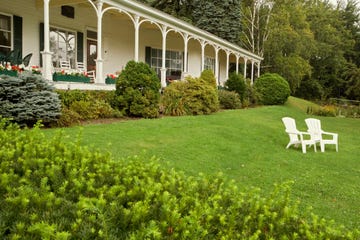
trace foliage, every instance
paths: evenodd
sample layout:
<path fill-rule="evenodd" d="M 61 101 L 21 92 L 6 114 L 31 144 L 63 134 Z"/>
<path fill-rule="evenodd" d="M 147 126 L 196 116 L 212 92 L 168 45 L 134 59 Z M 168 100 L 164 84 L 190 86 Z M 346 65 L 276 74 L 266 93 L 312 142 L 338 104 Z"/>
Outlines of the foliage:
<path fill-rule="evenodd" d="M 233 43 L 239 43 L 239 35 L 241 31 L 241 25 L 239 19 L 241 19 L 240 0 L 226 0 L 220 1 L 198 0 L 194 1 L 192 14 L 193 18 L 193 22 L 196 26 L 213 34 L 217 36 L 227 40 Z"/>
<path fill-rule="evenodd" d="M 201 73 L 200 78 L 202 79 L 209 84 L 215 87 L 214 88 L 218 87 L 217 86 L 215 75 L 214 76 L 213 70 L 209 69 L 208 69 L 206 70 L 205 70 Z"/>
<path fill-rule="evenodd" d="M 236 92 L 232 91 L 222 90 L 218 90 L 218 94 L 220 106 L 220 108 L 225 109 L 237 109 L 241 108 L 241 103 L 239 95 Z"/>
<path fill-rule="evenodd" d="M 103 100 L 111 105 L 113 103 L 115 96 L 115 91 L 89 90 L 56 90 L 60 97 L 62 105 L 68 107 L 70 107 L 74 102 L 79 101 L 91 101 L 95 99 L 99 100 Z"/>
<path fill-rule="evenodd" d="M 332 105 L 324 105 L 326 106 L 322 106 L 318 109 L 312 113 L 312 114 L 320 116 L 328 116 L 333 117 L 337 116 L 337 110 L 336 106 Z"/>
<path fill-rule="evenodd" d="M 301 98 L 309 100 L 320 100 L 324 94 L 323 88 L 319 82 L 319 81 L 316 80 L 312 78 L 306 78 L 302 80 L 300 85 L 298 89 L 296 91 L 294 95 Z"/>
<path fill-rule="evenodd" d="M 12 77 L 5 75 L 0 75 L 0 116 L 10 118 L 14 121 L 22 125 L 27 125 L 31 126 L 41 119 L 44 124 L 52 123 L 57 120 L 60 115 L 61 107 L 60 101 L 58 95 L 53 91 L 53 87 L 48 84 L 39 74 L 34 74 L 30 72 L 23 72 L 16 77 Z"/>
<path fill-rule="evenodd" d="M 72 110 L 67 107 L 63 107 L 65 108 L 62 108 L 61 115 L 60 117 L 54 126 L 61 127 L 68 127 L 74 125 L 79 124 L 82 118 L 82 116 L 78 113 Z"/>
<path fill-rule="evenodd" d="M 153 159 L 147 160 L 136 157 L 115 161 L 108 155 L 79 146 L 79 141 L 70 141 L 60 132 L 51 139 L 47 139 L 36 126 L 33 130 L 22 131 L 14 125 L 2 120 L 0 124 L 0 144 L 2 159 L 0 171 L 0 205 L 0 234 L 3 239 L 114 239 L 173 239 L 194 238 L 198 239 L 281 238 L 292 236 L 300 238 L 332 238 L 355 239 L 358 233 L 352 232 L 312 215 L 309 222 L 298 212 L 297 203 L 291 202 L 289 196 L 290 191 L 287 184 L 276 186 L 270 196 L 262 197 L 257 189 L 247 189 L 240 191 L 234 182 L 226 183 L 222 176 L 207 177 L 203 175 L 188 178 L 183 174 L 173 170 L 167 171 L 160 166 L 160 161 Z"/>
<path fill-rule="evenodd" d="M 121 73 L 116 83 L 116 97 L 117 107 L 128 116 L 151 118 L 158 117 L 159 113 L 160 89 L 160 82 L 154 70 L 150 68 L 147 64 L 133 61 L 129 61 L 124 69 Z"/>
<path fill-rule="evenodd" d="M 290 96 L 290 90 L 288 82 L 282 77 L 280 75 L 276 74 L 267 73 L 259 77 L 255 82 L 254 87 L 256 91 L 259 96 L 259 101 L 261 104 L 268 105 L 284 104 L 289 96 Z"/>
<path fill-rule="evenodd" d="M 194 78 L 188 77 L 185 81 L 175 82 L 168 86 L 164 91 L 162 98 L 162 102 L 164 109 L 164 113 L 167 115 L 177 116 L 186 115 L 196 115 L 209 114 L 217 111 L 219 107 L 219 102 L 217 92 L 213 85 L 206 82 L 200 78 Z"/>
<path fill-rule="evenodd" d="M 229 91 L 235 91 L 239 95 L 241 102 L 243 102 L 245 98 L 247 88 L 244 77 L 240 74 L 234 72 L 230 74 L 229 78 L 225 83 L 225 89 Z"/>
<path fill-rule="evenodd" d="M 265 44 L 268 39 L 272 29 L 269 26 L 273 6 L 275 2 L 268 0 L 247 0 L 245 1 L 241 1 L 241 23 L 243 30 L 240 34 L 241 46 L 262 57 L 264 56 L 264 52 Z"/>
<path fill-rule="evenodd" d="M 88 120 L 104 118 L 120 117 L 122 116 L 120 112 L 112 107 L 112 104 L 114 104 L 115 98 L 114 91 L 98 91 L 66 90 L 67 91 L 59 90 L 58 91 L 63 106 L 61 116 L 58 121 L 56 125 L 61 127 L 70 126 L 78 123 L 83 120 Z"/>
<path fill-rule="evenodd" d="M 191 23 L 192 21 L 192 13 L 193 1 L 189 0 L 142 0 L 142 2 L 146 2 L 147 3 L 151 6 L 174 16 L 178 18 Z"/>
<path fill-rule="evenodd" d="M 356 65 L 352 64 L 348 63 L 350 64 L 347 64 L 342 74 L 342 77 L 344 81 L 345 94 L 348 99 L 356 100 L 360 100 L 360 68 L 356 67 Z"/>

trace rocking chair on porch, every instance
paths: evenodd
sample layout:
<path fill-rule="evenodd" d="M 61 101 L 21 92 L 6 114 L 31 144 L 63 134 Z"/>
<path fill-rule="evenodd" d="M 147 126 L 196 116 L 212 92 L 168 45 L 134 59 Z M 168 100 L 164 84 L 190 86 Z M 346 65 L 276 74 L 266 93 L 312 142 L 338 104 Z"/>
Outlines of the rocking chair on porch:
<path fill-rule="evenodd" d="M 90 79 L 90 83 L 94 83 L 95 81 L 96 76 L 95 71 L 96 70 L 87 71 L 84 63 L 82 62 L 77 62 L 76 64 L 76 68 L 79 73 L 86 73 L 87 77 L 91 78 Z"/>

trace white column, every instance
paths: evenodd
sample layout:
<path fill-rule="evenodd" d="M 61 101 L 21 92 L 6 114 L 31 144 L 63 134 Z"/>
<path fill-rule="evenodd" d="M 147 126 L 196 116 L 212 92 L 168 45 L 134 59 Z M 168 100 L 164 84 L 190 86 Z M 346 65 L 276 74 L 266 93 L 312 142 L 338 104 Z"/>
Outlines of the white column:
<path fill-rule="evenodd" d="M 139 61 L 139 30 L 140 22 L 139 24 L 140 17 L 136 15 L 134 18 L 135 37 L 135 47 L 134 52 L 135 50 L 134 55 L 134 61 L 137 62 Z"/>
<path fill-rule="evenodd" d="M 220 85 L 219 72 L 219 47 L 215 47 L 214 50 L 215 48 L 215 77 L 217 81 L 217 85 Z"/>
<path fill-rule="evenodd" d="M 239 72 L 239 65 L 238 67 L 239 63 L 239 55 L 236 55 L 236 74 L 240 73 Z"/>
<path fill-rule="evenodd" d="M 186 76 L 188 71 L 188 47 L 189 35 L 186 33 L 185 32 L 183 37 L 184 39 L 184 61 L 183 72 L 182 76 Z"/>
<path fill-rule="evenodd" d="M 102 10 L 103 4 L 102 0 L 99 0 L 97 3 L 97 50 L 96 69 L 96 76 L 95 83 L 105 83 L 103 76 L 103 67 L 102 48 L 102 20 L 103 14 Z"/>
<path fill-rule="evenodd" d="M 245 56 L 244 59 L 244 78 L 246 81 L 247 69 L 247 62 L 248 60 Z"/>
<path fill-rule="evenodd" d="M 205 67 L 204 65 L 205 59 L 205 48 L 207 43 L 203 40 L 201 40 L 201 72 L 203 72 Z"/>
<path fill-rule="evenodd" d="M 258 70 L 257 68 L 258 71 L 257 78 L 260 77 L 260 60 L 258 63 Z"/>
<path fill-rule="evenodd" d="M 228 51 L 226 51 L 226 59 L 227 57 L 226 62 L 226 80 L 224 81 L 227 81 L 229 77 L 229 60 L 230 52 Z"/>
<path fill-rule="evenodd" d="M 161 33 L 162 31 L 162 68 L 160 69 L 161 73 L 161 87 L 165 87 L 167 86 L 166 81 L 166 48 L 166 44 L 167 30 L 167 26 L 162 26 Z"/>
<path fill-rule="evenodd" d="M 44 0 L 44 48 L 42 52 L 42 56 L 43 70 L 42 74 L 45 79 L 51 81 L 53 80 L 52 75 L 52 54 L 50 51 L 50 36 L 49 17 L 49 4 L 50 0 Z"/>
<path fill-rule="evenodd" d="M 255 61 L 251 60 L 251 85 L 253 85 L 254 77 L 254 62 Z"/>

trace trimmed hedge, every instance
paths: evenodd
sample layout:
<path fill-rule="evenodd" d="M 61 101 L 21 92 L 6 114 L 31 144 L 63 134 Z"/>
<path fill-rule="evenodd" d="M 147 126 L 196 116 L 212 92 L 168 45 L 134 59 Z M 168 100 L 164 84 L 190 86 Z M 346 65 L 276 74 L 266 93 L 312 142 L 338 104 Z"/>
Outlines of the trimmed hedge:
<path fill-rule="evenodd" d="M 233 91 L 222 90 L 218 90 L 218 95 L 221 109 L 238 109 L 242 107 L 240 99 L 239 94 Z"/>
<path fill-rule="evenodd" d="M 290 202 L 288 185 L 279 185 L 266 197 L 260 196 L 258 189 L 238 189 L 234 182 L 227 182 L 221 175 L 190 177 L 178 172 L 160 167 L 161 163 L 155 159 L 142 159 L 137 157 L 116 161 L 109 155 L 80 146 L 80 141 L 70 141 L 60 132 L 52 138 L 46 138 L 37 125 L 33 130 L 22 130 L 5 120 L 0 120 L 0 235 L 2 239 L 356 239 L 360 237 L 359 231 L 350 231 L 314 215 L 304 215 L 297 210 L 297 203 Z"/>
<path fill-rule="evenodd" d="M 73 125 L 78 123 L 83 120 L 91 120 L 103 118 L 117 118 L 122 116 L 120 112 L 116 109 L 112 107 L 114 105 L 115 97 L 115 91 L 102 91 L 96 90 L 92 91 L 76 90 L 56 90 L 60 96 L 62 107 L 61 117 L 57 122 L 57 126 L 65 127 Z"/>
<path fill-rule="evenodd" d="M 200 78 L 194 78 L 188 77 L 183 81 L 175 82 L 165 88 L 162 98 L 162 102 L 164 109 L 164 114 L 167 115 L 177 116 L 186 115 L 195 115 L 210 114 L 219 110 L 219 101 L 216 89 L 213 84 L 207 82 Z"/>
<path fill-rule="evenodd" d="M 147 118 L 155 118 L 159 116 L 160 89 L 161 89 L 160 81 L 154 70 L 150 68 L 150 66 L 145 63 L 132 61 L 129 61 L 120 75 L 116 83 L 116 101 L 118 109 L 128 116 L 142 117 Z"/>
<path fill-rule="evenodd" d="M 275 73 L 267 73 L 262 75 L 255 81 L 254 86 L 255 91 L 258 95 L 258 99 L 261 104 L 268 105 L 280 105 L 285 103 L 287 99 L 290 95 L 290 87 L 288 82 L 284 78 L 279 75 Z"/>

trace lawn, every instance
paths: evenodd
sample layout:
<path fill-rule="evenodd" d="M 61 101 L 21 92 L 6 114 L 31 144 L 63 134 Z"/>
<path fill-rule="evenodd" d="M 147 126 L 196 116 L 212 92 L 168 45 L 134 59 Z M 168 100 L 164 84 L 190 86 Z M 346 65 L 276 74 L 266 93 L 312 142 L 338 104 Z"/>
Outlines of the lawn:
<path fill-rule="evenodd" d="M 302 130 L 306 129 L 304 119 L 308 117 L 304 110 L 307 103 L 292 98 L 283 106 L 272 106 L 238 110 L 224 111 L 207 116 L 167 117 L 156 119 L 146 119 L 114 122 L 109 124 L 92 124 L 80 127 L 66 128 L 64 133 L 74 140 L 80 131 L 83 144 L 93 148 L 99 148 L 105 151 L 110 151 L 115 158 L 124 158 L 131 155 L 142 155 L 146 157 L 156 156 L 165 162 L 164 166 L 182 171 L 189 175 L 197 175 L 201 172 L 210 175 L 221 172 L 229 179 L 234 179 L 240 187 L 251 186 L 259 188 L 266 194 L 272 189 L 274 184 L 288 181 L 292 181 L 292 195 L 294 200 L 299 200 L 302 209 L 312 207 L 314 213 L 327 219 L 333 219 L 338 223 L 350 228 L 360 227 L 360 146 L 360 119 L 355 119 L 320 117 L 324 130 L 339 133 L 339 152 L 335 152 L 335 146 L 328 146 L 325 153 L 321 153 L 319 147 L 316 153 L 310 148 L 306 154 L 301 153 L 301 148 L 284 149 L 289 141 L 280 118 L 290 116 L 296 119 L 298 128 Z M 58 130 L 48 129 L 45 134 L 51 135 Z"/>

